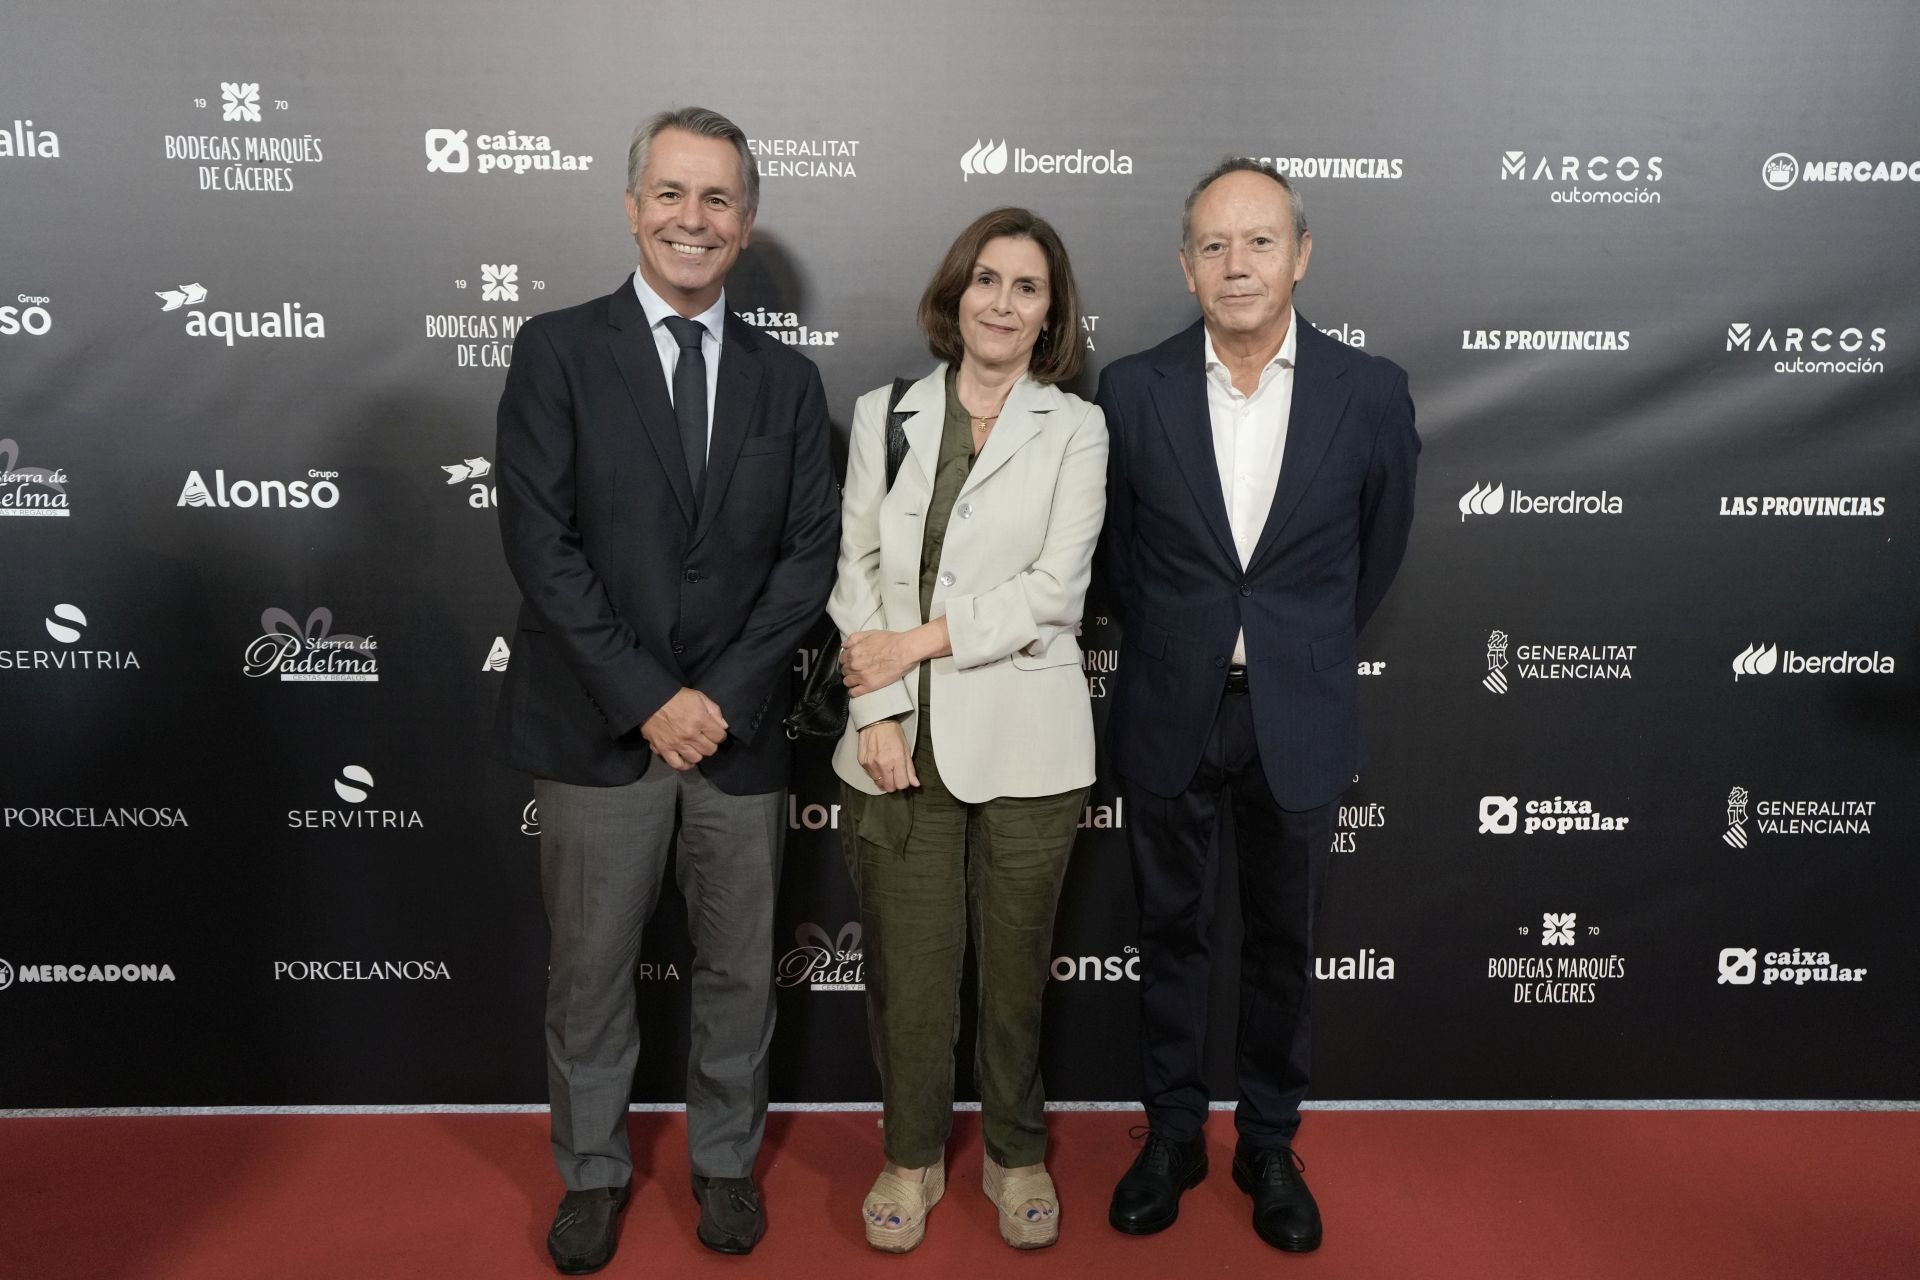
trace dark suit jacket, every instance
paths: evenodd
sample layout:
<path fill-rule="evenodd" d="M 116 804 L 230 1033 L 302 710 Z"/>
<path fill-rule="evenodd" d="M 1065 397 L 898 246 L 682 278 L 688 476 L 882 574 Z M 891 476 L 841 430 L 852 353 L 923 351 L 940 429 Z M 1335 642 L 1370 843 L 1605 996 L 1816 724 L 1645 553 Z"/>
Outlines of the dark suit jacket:
<path fill-rule="evenodd" d="M 819 619 L 832 584 L 838 540 L 838 501 L 832 474 L 829 420 L 819 373 L 809 360 L 729 314 L 725 321 L 702 503 L 696 510 L 667 385 L 646 318 L 629 280 L 608 297 L 530 319 L 519 331 L 498 415 L 497 479 L 505 556 L 524 597 L 496 720 L 494 748 L 504 762 L 542 777 L 583 785 L 619 785 L 658 766 L 637 728 L 683 686 L 696 687 L 717 702 L 729 725 L 729 740 L 700 768 L 717 787 L 734 795 L 772 791 L 788 785 L 788 744 L 781 721 L 789 705 L 792 660 L 803 636 Z"/>
<path fill-rule="evenodd" d="M 1404 370 L 1324 336 L 1295 314 L 1298 333 L 1291 410 L 1278 487 L 1263 531 L 1244 571 L 1235 550 L 1213 449 L 1205 381 L 1202 323 L 1105 369 L 1097 395 L 1110 435 L 1107 521 L 1100 550 L 1099 580 L 1123 627 L 1122 656 L 1107 727 L 1108 754 L 1119 773 L 1156 795 L 1177 796 L 1194 778 L 1218 708 L 1237 630 L 1244 627 L 1257 741 L 1267 780 L 1283 809 L 1314 808 L 1340 795 L 1362 763 L 1357 704 L 1356 636 L 1383 597 L 1402 557 L 1411 520 L 1418 439 Z"/>

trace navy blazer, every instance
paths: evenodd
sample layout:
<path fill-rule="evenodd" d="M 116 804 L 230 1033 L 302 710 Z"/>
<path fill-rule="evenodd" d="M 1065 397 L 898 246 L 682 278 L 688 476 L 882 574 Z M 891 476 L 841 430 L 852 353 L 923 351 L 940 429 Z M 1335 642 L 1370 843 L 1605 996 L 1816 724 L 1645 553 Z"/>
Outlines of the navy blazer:
<path fill-rule="evenodd" d="M 501 531 L 507 560 L 524 598 L 495 722 L 495 751 L 502 761 L 538 776 L 583 785 L 619 785 L 638 779 L 654 762 L 638 727 L 685 685 L 700 689 L 718 704 L 729 725 L 728 741 L 699 768 L 719 788 L 734 795 L 774 791 L 788 785 L 788 743 L 781 722 L 790 704 L 792 660 L 804 635 L 819 620 L 834 577 L 839 521 L 825 393 L 813 362 L 728 313 L 725 322 L 702 502 L 696 508 L 668 389 L 652 334 L 629 279 L 610 296 L 531 318 L 519 331 L 498 413 L 497 474 Z"/>
<path fill-rule="evenodd" d="M 1357 351 L 1315 330 L 1296 314 L 1297 340 L 1293 395 L 1279 482 L 1266 523 L 1244 570 L 1234 545 L 1214 454 L 1204 371 L 1203 322 L 1104 370 L 1097 395 L 1110 434 L 1108 510 L 1096 575 L 1124 633 L 1107 728 L 1108 755 L 1119 773 L 1154 794 L 1175 797 L 1191 784 L 1213 725 L 1238 631 L 1244 629 L 1257 741 L 1267 780 L 1282 808 L 1312 809 L 1340 795 L 1364 758 L 1358 724 L 1356 636 L 1381 601 L 1401 561 L 1412 517 L 1418 439 L 1405 372 L 1392 362 Z"/>

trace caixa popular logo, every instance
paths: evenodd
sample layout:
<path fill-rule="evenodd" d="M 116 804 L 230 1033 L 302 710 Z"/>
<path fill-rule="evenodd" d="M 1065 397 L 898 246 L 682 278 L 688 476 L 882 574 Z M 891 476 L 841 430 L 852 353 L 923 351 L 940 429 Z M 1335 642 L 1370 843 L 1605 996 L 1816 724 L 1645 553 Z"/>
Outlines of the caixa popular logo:
<path fill-rule="evenodd" d="M 1522 801 L 1516 796 L 1487 795 L 1480 799 L 1478 809 L 1478 834 L 1505 835 L 1518 833 L 1527 836 L 1546 834 L 1562 836 L 1577 832 L 1620 832 L 1628 829 L 1630 817 L 1600 813 L 1592 801 L 1559 797 Z"/>
<path fill-rule="evenodd" d="M 1736 684 L 1743 677 L 1769 676 L 1777 672 L 1791 676 L 1820 675 L 1892 675 L 1896 673 L 1896 659 L 1875 649 L 1869 653 L 1856 653 L 1846 649 L 1830 654 L 1803 654 L 1791 648 L 1783 650 L 1778 644 L 1750 644 L 1734 656 L 1730 664 Z"/>
<path fill-rule="evenodd" d="M 368 804 L 374 797 L 376 789 L 374 774 L 362 765 L 349 764 L 342 767 L 332 785 L 334 795 L 349 808 L 295 809 L 288 811 L 288 827 L 295 829 L 340 829 L 365 830 L 422 829 L 424 824 L 419 810 L 386 808 Z"/>
<path fill-rule="evenodd" d="M 28 467 L 20 464 L 20 446 L 14 439 L 0 439 L 0 517 L 68 517 L 70 513 L 69 496 L 67 492 L 68 476 L 63 468 Z"/>
<path fill-rule="evenodd" d="M 783 956 L 776 967 L 776 982 L 783 988 L 805 986 L 814 991 L 848 992 L 865 990 L 861 924 L 855 920 L 844 925 L 836 937 L 830 937 L 823 927 L 811 922 L 804 922 L 796 927 L 794 934 L 797 945 Z"/>
<path fill-rule="evenodd" d="M 512 132 L 475 134 L 466 129 L 429 128 L 423 133 L 427 173 L 495 175 L 523 175 L 589 171 L 594 158 L 590 155 L 567 153 L 555 146 L 548 135 Z"/>
<path fill-rule="evenodd" d="M 1719 951 L 1717 985 L 1781 985 L 1804 986 L 1810 983 L 1859 982 L 1864 980 L 1868 972 L 1866 967 L 1847 967 L 1836 964 L 1828 951 L 1800 947 L 1762 952 L 1757 948 L 1729 947 Z"/>
<path fill-rule="evenodd" d="M 73 603 L 55 603 L 43 621 L 44 633 L 60 648 L 0 648 L 0 672 L 34 670 L 72 671 L 77 670 L 141 670 L 141 664 L 135 652 L 113 648 L 84 647 L 82 642 L 88 640 L 89 618 L 85 611 Z"/>
<path fill-rule="evenodd" d="M 327 336 L 324 314 L 306 309 L 299 301 L 282 302 L 277 310 L 238 311 L 203 308 L 199 305 L 209 299 L 209 289 L 196 282 L 154 292 L 161 299 L 163 312 L 186 311 L 184 331 L 189 337 L 217 339 L 231 349 L 238 341 L 265 339 L 323 339 Z"/>
<path fill-rule="evenodd" d="M 243 656 L 243 673 L 250 678 L 276 678 L 290 682 L 379 682 L 377 644 L 373 636 L 332 632 L 333 616 L 329 608 L 313 608 L 303 625 L 284 609 L 270 606 L 259 618 L 263 633 L 248 643 Z"/>
<path fill-rule="evenodd" d="M 197 469 L 189 472 L 176 502 L 177 507 L 209 509 L 304 509 L 309 507 L 326 510 L 336 507 L 341 497 L 336 483 L 338 471 L 309 469 L 305 479 L 281 480 L 228 480 L 224 469 L 215 469 L 211 485 Z"/>

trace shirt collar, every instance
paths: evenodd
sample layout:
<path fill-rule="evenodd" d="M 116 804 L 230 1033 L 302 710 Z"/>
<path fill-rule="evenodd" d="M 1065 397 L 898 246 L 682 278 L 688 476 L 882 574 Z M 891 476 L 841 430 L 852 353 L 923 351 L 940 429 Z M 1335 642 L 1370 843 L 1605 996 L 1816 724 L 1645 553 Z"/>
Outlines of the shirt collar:
<path fill-rule="evenodd" d="M 658 329 L 666 317 L 679 314 L 648 285 L 637 269 L 632 278 L 635 292 L 651 329 Z M 721 341 L 725 314 L 725 296 L 724 289 L 712 307 L 692 318 L 704 327 L 717 343 Z"/>
<path fill-rule="evenodd" d="M 1286 335 L 1281 346 L 1269 363 L 1268 368 L 1277 365 L 1285 369 L 1292 369 L 1295 363 L 1299 318 L 1290 305 Z M 1216 367 L 1225 367 L 1217 355 L 1208 330 L 1203 326 L 1204 350 L 1204 368 L 1210 371 Z"/>

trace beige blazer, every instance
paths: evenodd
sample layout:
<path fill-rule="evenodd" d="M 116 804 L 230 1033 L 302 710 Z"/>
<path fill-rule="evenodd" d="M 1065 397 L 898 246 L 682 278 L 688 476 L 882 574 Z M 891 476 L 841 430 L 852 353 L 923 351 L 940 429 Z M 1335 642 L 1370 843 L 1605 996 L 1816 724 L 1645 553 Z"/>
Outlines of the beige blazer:
<path fill-rule="evenodd" d="M 949 791 L 969 804 L 1003 796 L 1043 796 L 1087 786 L 1095 779 L 1094 732 L 1078 637 L 1092 556 L 1104 519 L 1107 437 L 1102 410 L 1078 397 L 1024 376 L 1014 388 L 954 505 L 944 543 L 931 615 L 947 617 L 953 655 L 931 660 L 930 711 L 936 760 Z M 837 580 L 827 608 L 843 637 L 862 630 L 906 631 L 921 624 L 919 590 L 921 548 L 946 404 L 944 363 L 909 389 L 899 404 L 910 446 L 891 491 L 885 488 L 885 433 L 890 385 L 861 396 L 851 427 Z M 878 790 L 858 765 L 857 730 L 884 718 L 900 717 L 910 749 L 918 741 L 918 665 L 899 681 L 851 700 L 850 723 L 833 756 L 839 777 L 870 794 Z"/>

